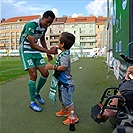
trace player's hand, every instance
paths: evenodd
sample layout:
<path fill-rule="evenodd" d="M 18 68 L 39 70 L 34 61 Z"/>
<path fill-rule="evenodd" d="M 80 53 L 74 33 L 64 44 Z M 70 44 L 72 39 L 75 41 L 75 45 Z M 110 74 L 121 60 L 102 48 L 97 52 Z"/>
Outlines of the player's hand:
<path fill-rule="evenodd" d="M 56 47 L 51 47 L 50 49 L 50 53 L 53 54 L 58 54 L 58 48 Z"/>

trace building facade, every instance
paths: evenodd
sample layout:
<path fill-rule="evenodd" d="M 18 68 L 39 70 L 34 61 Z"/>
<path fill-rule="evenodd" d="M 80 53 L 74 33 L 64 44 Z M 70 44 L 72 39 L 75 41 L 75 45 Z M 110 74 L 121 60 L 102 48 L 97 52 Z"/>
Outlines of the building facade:
<path fill-rule="evenodd" d="M 89 55 L 94 48 L 102 48 L 105 46 L 105 42 L 102 40 L 105 40 L 105 33 L 104 35 L 105 29 L 103 28 L 106 24 L 107 17 L 98 17 L 98 18 L 92 15 L 86 17 L 80 16 L 76 18 L 69 17 L 65 16 L 58 18 L 56 18 L 52 25 L 49 27 L 46 33 L 45 39 L 48 47 L 56 46 L 58 41 L 59 35 L 64 31 L 66 31 L 74 34 L 76 38 L 75 44 L 74 45 L 71 50 L 71 53 L 76 55 L 85 56 Z M 18 50 L 19 48 L 19 40 L 21 33 L 23 27 L 26 22 L 31 20 L 33 19 L 37 19 L 41 16 L 39 15 L 35 15 L 33 16 L 22 16 L 18 17 L 10 18 L 0 23 L 0 50 L 4 49 L 9 50 Z"/>

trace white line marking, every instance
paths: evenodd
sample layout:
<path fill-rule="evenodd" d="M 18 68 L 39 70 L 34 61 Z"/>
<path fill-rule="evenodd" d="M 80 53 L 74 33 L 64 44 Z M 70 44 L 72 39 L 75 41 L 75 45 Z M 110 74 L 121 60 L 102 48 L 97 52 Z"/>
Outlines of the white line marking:
<path fill-rule="evenodd" d="M 9 71 L 16 70 L 21 68 L 23 67 L 17 67 L 19 68 L 7 69 L 9 70 L 0 71 L 0 73 L 8 72 Z"/>

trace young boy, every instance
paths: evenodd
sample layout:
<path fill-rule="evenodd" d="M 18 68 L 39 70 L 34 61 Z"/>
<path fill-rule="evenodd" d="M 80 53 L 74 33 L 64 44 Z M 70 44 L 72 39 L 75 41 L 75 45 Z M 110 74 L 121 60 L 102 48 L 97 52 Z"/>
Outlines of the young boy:
<path fill-rule="evenodd" d="M 71 74 L 71 68 L 70 55 L 69 57 L 70 52 L 69 49 L 71 48 L 75 41 L 75 36 L 73 34 L 66 32 L 64 32 L 60 35 L 58 43 L 58 48 L 62 51 L 58 56 L 56 60 L 56 62 L 58 62 L 58 66 L 57 64 L 54 66 L 52 64 L 48 64 L 46 65 L 46 69 L 51 70 L 55 70 L 57 74 L 58 72 L 58 77 L 56 77 L 58 80 L 58 87 L 59 99 L 62 106 L 62 109 L 58 112 L 56 112 L 56 116 L 64 116 L 68 118 L 62 122 L 64 123 L 62 124 L 69 125 L 70 123 L 70 113 L 73 109 L 74 112 L 74 104 L 72 100 L 73 93 L 75 89 L 74 81 Z M 75 123 L 79 121 L 78 117 L 75 114 Z"/>

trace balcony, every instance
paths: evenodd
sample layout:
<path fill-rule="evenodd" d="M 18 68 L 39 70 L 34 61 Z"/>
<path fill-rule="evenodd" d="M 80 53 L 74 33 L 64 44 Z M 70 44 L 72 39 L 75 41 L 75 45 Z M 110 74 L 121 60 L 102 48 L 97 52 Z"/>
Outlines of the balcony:
<path fill-rule="evenodd" d="M 81 33 L 78 35 L 82 36 L 91 37 L 95 37 L 96 35 L 96 33 Z"/>
<path fill-rule="evenodd" d="M 90 39 L 92 40 L 86 39 L 88 40 L 80 40 L 81 44 L 82 43 L 86 42 L 84 43 L 89 42 L 87 43 L 92 42 L 96 43 L 96 40 L 94 39 Z"/>

